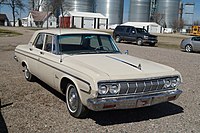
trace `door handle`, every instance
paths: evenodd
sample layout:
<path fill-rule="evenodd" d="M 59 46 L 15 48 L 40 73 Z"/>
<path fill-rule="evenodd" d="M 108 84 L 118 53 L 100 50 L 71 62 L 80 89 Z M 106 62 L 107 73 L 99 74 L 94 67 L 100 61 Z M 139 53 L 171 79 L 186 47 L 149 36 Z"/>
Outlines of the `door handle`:
<path fill-rule="evenodd" d="M 44 55 L 44 52 L 41 51 L 40 54 Z"/>
<path fill-rule="evenodd" d="M 31 48 L 28 49 L 31 51 L 33 51 L 33 49 Z"/>

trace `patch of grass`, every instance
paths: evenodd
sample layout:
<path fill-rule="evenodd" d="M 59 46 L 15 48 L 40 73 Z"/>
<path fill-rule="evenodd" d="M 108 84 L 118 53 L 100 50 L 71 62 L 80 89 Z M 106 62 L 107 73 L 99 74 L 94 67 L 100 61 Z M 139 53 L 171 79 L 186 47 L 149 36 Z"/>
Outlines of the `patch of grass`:
<path fill-rule="evenodd" d="M 159 48 L 164 48 L 169 49 L 180 50 L 180 46 L 175 44 L 169 44 L 163 43 L 159 43 L 157 44 Z"/>
<path fill-rule="evenodd" d="M 23 34 L 13 31 L 10 30 L 0 29 L 0 37 L 11 37 L 19 35 L 23 35 Z"/>
<path fill-rule="evenodd" d="M 38 31 L 39 30 L 43 30 L 43 28 L 28 28 L 28 30 Z"/>

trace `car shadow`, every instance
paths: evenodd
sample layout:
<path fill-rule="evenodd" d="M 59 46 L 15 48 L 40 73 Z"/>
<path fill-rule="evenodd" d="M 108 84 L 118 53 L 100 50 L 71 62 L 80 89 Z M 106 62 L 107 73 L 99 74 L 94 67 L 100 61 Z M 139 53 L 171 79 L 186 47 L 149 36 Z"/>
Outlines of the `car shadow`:
<path fill-rule="evenodd" d="M 66 102 L 65 97 L 63 94 L 56 90 L 51 87 L 39 79 L 36 79 L 35 82 L 42 86 L 44 88 L 58 98 L 64 102 Z"/>
<path fill-rule="evenodd" d="M 118 110 L 113 110 L 96 112 L 94 111 L 89 111 L 87 118 L 90 119 L 94 120 L 96 124 L 103 126 L 113 125 L 117 124 L 128 123 L 138 122 L 145 121 L 153 119 L 157 119 L 168 116 L 179 114 L 184 112 L 184 109 L 181 107 L 172 103 L 168 102 L 164 103 L 162 103 L 160 104 L 148 107 L 134 109 Z M 59 92 L 52 88 L 42 81 L 38 79 L 39 80 L 35 81 L 48 91 L 58 98 L 64 102 L 66 102 L 65 97 L 62 93 Z"/>
<path fill-rule="evenodd" d="M 122 41 L 121 43 L 125 44 L 126 45 L 132 45 L 139 46 L 134 42 L 130 42 Z M 148 44 L 145 43 L 139 47 L 158 47 L 157 43 L 155 46 L 152 46 Z"/>
<path fill-rule="evenodd" d="M 6 125 L 5 121 L 1 112 L 1 109 L 5 107 L 9 106 L 12 104 L 5 105 L 1 105 L 1 100 L 0 102 L 0 133 L 8 133 L 7 125 Z"/>
<path fill-rule="evenodd" d="M 164 117 L 173 115 L 177 114 L 182 113 L 184 112 L 183 108 L 179 106 L 169 102 L 165 102 L 167 103 L 163 103 L 149 107 L 133 109 L 121 110 L 114 110 L 98 112 L 91 111 L 89 114 L 89 118 L 93 119 L 96 123 L 102 126 L 114 125 L 118 124 L 131 123 L 145 121 L 153 119 L 158 119 Z"/>

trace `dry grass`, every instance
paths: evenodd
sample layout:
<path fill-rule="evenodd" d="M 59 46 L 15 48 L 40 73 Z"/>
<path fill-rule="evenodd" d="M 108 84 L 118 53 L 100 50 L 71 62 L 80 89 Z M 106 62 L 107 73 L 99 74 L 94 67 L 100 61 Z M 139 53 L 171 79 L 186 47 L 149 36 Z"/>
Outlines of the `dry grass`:
<path fill-rule="evenodd" d="M 13 37 L 14 36 L 23 35 L 23 34 L 13 31 L 10 30 L 0 29 L 0 37 Z"/>

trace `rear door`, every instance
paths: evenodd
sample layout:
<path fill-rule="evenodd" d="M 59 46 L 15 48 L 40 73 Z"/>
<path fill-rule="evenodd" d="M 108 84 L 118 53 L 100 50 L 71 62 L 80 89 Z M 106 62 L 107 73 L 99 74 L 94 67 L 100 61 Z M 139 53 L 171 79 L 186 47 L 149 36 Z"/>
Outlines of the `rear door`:
<path fill-rule="evenodd" d="M 28 61 L 28 65 L 30 72 L 34 75 L 38 77 L 39 76 L 38 65 L 38 63 L 41 50 L 42 52 L 43 47 L 45 34 L 41 33 L 39 33 L 36 38 L 31 47 L 29 47 L 30 56 L 27 61 Z"/>

